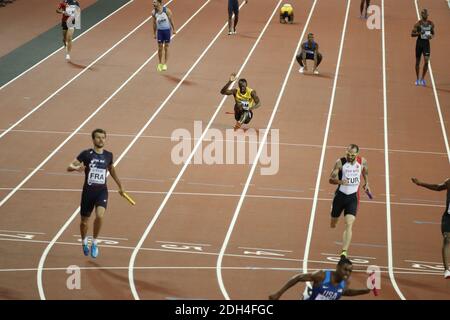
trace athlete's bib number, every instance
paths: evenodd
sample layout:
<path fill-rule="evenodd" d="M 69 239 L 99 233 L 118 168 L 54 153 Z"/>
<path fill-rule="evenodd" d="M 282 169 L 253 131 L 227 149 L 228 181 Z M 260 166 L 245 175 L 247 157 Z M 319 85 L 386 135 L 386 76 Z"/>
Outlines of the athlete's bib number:
<path fill-rule="evenodd" d="M 347 178 L 349 186 L 350 185 L 359 185 L 360 181 L 359 177 L 352 177 L 354 178 L 349 177 L 351 178 Z"/>
<path fill-rule="evenodd" d="M 89 174 L 88 177 L 88 183 L 89 185 L 96 184 L 105 184 L 106 180 L 106 169 L 94 168 L 90 168 Z"/>
<path fill-rule="evenodd" d="M 250 108 L 249 102 L 247 101 L 241 101 L 242 106 L 243 110 L 248 111 Z"/>

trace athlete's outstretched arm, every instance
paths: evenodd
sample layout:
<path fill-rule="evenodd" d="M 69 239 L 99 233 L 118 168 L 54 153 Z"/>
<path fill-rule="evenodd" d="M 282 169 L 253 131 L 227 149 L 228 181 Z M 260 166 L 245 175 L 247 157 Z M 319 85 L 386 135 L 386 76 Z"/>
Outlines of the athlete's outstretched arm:
<path fill-rule="evenodd" d="M 355 289 L 345 288 L 342 294 L 344 296 L 356 296 L 370 293 L 371 289 Z"/>
<path fill-rule="evenodd" d="M 412 182 L 419 186 L 435 191 L 440 191 L 447 190 L 450 184 L 450 179 L 448 179 L 444 182 L 440 184 L 430 184 L 419 181 L 417 178 L 411 178 Z"/>
<path fill-rule="evenodd" d="M 260 107 L 261 106 L 261 102 L 260 99 L 255 90 L 254 89 L 251 93 L 251 95 L 254 101 L 254 105 L 249 108 L 251 109 L 256 109 Z"/>
<path fill-rule="evenodd" d="M 77 171 L 82 172 L 84 170 L 84 166 L 83 165 L 79 160 L 76 159 L 70 163 L 67 169 L 68 172 Z"/>
<path fill-rule="evenodd" d="M 286 283 L 279 291 L 275 293 L 270 295 L 269 298 L 271 300 L 279 300 L 282 295 L 282 294 L 295 285 L 299 282 L 305 282 L 309 281 L 314 282 L 319 282 L 324 279 L 323 271 L 317 271 L 317 272 L 310 274 L 312 273 L 300 274 L 296 275 L 286 282 Z"/>
<path fill-rule="evenodd" d="M 340 184 L 344 185 L 348 182 L 345 180 L 339 180 L 339 170 L 342 169 L 342 163 L 340 159 L 339 158 L 336 162 L 334 167 L 330 175 L 329 182 L 331 184 Z"/>
<path fill-rule="evenodd" d="M 234 89 L 229 89 L 229 85 L 230 86 L 232 82 L 236 81 L 236 74 L 232 73 L 229 80 L 225 86 L 221 89 L 220 93 L 223 95 L 234 95 Z"/>
<path fill-rule="evenodd" d="M 115 168 L 113 164 L 111 164 L 108 168 L 112 178 L 113 178 L 117 185 L 118 185 L 119 189 L 119 194 L 122 195 L 123 195 L 124 191 L 122 187 L 122 186 L 121 182 L 117 175 Z"/>

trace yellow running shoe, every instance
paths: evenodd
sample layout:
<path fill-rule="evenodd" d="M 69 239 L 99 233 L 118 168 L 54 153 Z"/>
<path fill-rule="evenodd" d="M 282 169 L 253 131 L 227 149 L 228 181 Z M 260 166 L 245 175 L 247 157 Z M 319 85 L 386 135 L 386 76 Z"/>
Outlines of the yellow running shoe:
<path fill-rule="evenodd" d="M 162 64 L 162 71 L 167 71 L 167 64 Z"/>
<path fill-rule="evenodd" d="M 341 255 L 340 253 L 340 258 L 343 259 L 343 258 L 347 258 L 347 250 L 342 250 Z"/>
<path fill-rule="evenodd" d="M 163 64 L 158 64 L 157 69 L 158 72 L 161 72 L 163 69 Z"/>

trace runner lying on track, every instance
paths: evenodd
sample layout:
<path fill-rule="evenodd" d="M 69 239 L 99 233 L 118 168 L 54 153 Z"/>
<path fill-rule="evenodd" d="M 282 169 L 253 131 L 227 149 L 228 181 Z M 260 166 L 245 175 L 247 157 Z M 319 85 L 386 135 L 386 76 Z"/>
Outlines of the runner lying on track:
<path fill-rule="evenodd" d="M 307 286 L 302 300 L 339 300 L 343 296 L 354 296 L 368 294 L 372 289 L 353 289 L 349 288 L 350 278 L 353 266 L 349 259 L 344 258 L 339 261 L 335 271 L 327 270 L 320 270 L 313 273 L 298 274 L 292 278 L 277 292 L 269 296 L 269 300 L 279 300 L 282 294 L 299 282 L 313 282 L 313 287 Z"/>
<path fill-rule="evenodd" d="M 249 124 L 253 116 L 253 110 L 259 108 L 261 104 L 260 100 L 255 90 L 248 87 L 246 79 L 239 79 L 238 84 L 239 89 L 228 89 L 232 82 L 236 81 L 236 74 L 232 73 L 230 79 L 227 83 L 221 90 L 221 95 L 233 95 L 235 101 L 234 112 L 236 123 L 234 129 L 236 130 L 240 128 L 243 124 Z"/>
<path fill-rule="evenodd" d="M 441 230 L 443 237 L 442 256 L 444 268 L 445 269 L 444 274 L 445 279 L 450 279 L 449 258 L 450 260 L 450 177 L 444 182 L 440 184 L 430 184 L 419 181 L 417 178 L 412 178 L 412 182 L 419 186 L 435 191 L 440 191 L 447 190 L 446 208 L 443 214 L 441 221 Z"/>

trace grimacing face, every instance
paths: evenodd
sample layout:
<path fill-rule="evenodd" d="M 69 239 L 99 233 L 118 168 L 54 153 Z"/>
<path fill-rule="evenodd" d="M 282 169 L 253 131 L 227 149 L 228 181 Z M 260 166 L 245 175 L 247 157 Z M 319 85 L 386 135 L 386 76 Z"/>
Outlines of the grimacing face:
<path fill-rule="evenodd" d="M 347 149 L 346 156 L 348 162 L 353 162 L 356 158 L 358 154 L 357 150 L 355 149 L 357 148 L 350 148 L 350 147 Z"/>
<path fill-rule="evenodd" d="M 246 92 L 247 84 L 245 81 L 240 80 L 238 83 L 239 88 L 241 93 L 245 93 Z"/>
<path fill-rule="evenodd" d="M 338 267 L 336 271 L 340 277 L 344 280 L 348 280 L 350 277 L 352 272 L 353 266 L 349 264 L 345 264 Z"/>
<path fill-rule="evenodd" d="M 102 133 L 96 132 L 94 136 L 93 142 L 96 147 L 101 148 L 104 146 L 106 138 L 106 135 Z"/>

